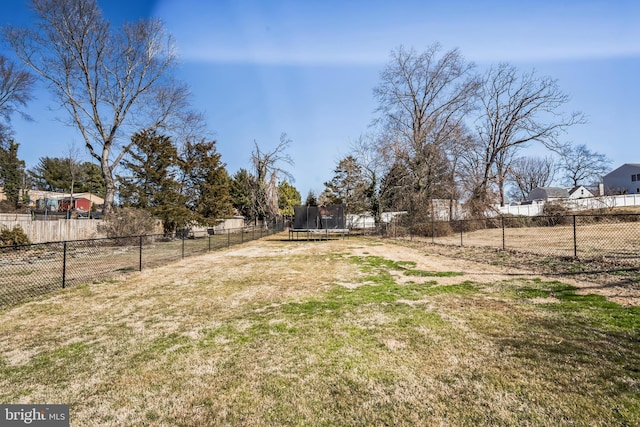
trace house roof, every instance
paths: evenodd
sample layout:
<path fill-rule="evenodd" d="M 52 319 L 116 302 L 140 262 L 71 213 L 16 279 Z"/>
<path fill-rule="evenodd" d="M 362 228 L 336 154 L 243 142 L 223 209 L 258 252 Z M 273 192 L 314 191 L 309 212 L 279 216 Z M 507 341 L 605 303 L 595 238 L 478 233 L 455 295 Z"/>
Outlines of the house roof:
<path fill-rule="evenodd" d="M 603 176 L 606 177 L 626 167 L 639 168 L 640 170 L 640 163 L 625 163 Z"/>
<path fill-rule="evenodd" d="M 587 188 L 582 185 L 578 185 L 570 189 L 568 189 L 569 194 L 572 194 L 581 189 L 583 189 L 590 193 L 591 193 Z"/>
<path fill-rule="evenodd" d="M 546 194 L 547 198 L 568 198 L 570 193 L 569 192 L 566 188 L 552 187 L 538 187 L 537 190 L 541 190 L 542 191 Z"/>

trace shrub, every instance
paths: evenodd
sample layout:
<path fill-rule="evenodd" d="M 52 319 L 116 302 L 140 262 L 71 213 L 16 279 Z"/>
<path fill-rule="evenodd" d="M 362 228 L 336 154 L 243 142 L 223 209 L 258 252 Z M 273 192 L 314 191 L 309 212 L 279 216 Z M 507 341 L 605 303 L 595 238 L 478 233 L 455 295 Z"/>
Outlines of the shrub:
<path fill-rule="evenodd" d="M 529 227 L 534 226 L 534 222 L 532 217 L 519 215 L 505 215 L 503 216 L 505 228 L 518 228 Z"/>
<path fill-rule="evenodd" d="M 478 230 L 482 230 L 494 228 L 501 228 L 502 226 L 500 218 L 482 218 L 480 219 L 471 219 L 454 221 L 455 225 L 454 227 L 456 232 L 473 232 Z"/>
<path fill-rule="evenodd" d="M 539 226 L 546 226 L 567 225 L 572 224 L 573 220 L 571 211 L 562 203 L 557 203 L 551 202 L 545 204 L 543 208 L 543 215 L 534 218 L 534 223 Z"/>
<path fill-rule="evenodd" d="M 434 222 L 424 222 L 417 224 L 413 225 L 410 229 L 412 235 L 427 237 L 439 237 L 451 235 L 453 231 L 449 222 L 443 221 L 436 221 Z"/>
<path fill-rule="evenodd" d="M 110 214 L 104 217 L 103 223 L 98 226 L 98 231 L 105 234 L 110 238 L 117 238 L 119 244 L 129 244 L 131 239 L 121 239 L 124 237 L 147 235 L 154 233 L 158 222 L 149 212 L 141 209 L 129 208 L 125 207 L 123 208 L 114 208 Z"/>
<path fill-rule="evenodd" d="M 4 226 L 0 230 L 0 246 L 23 245 L 31 244 L 30 243 L 29 239 L 20 225 L 15 225 L 11 231 L 8 227 Z"/>

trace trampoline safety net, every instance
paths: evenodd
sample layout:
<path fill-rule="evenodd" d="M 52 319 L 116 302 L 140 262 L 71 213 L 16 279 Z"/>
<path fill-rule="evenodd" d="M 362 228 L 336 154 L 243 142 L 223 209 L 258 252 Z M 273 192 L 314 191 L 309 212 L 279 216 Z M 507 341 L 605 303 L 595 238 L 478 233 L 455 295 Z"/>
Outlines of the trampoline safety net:
<path fill-rule="evenodd" d="M 339 230 L 345 229 L 345 222 L 344 205 L 338 205 L 316 206 L 294 206 L 294 229 L 299 230 L 330 230 L 334 229 Z"/>

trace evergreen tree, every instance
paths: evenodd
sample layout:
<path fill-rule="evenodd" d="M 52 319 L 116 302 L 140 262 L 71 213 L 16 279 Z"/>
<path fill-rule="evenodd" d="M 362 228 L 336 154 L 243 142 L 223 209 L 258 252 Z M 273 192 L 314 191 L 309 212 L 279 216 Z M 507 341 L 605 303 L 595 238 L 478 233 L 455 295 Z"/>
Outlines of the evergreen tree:
<path fill-rule="evenodd" d="M 11 207 L 15 209 L 19 207 L 20 203 L 20 194 L 24 187 L 25 175 L 25 162 L 18 158 L 18 150 L 19 144 L 10 139 L 6 148 L 0 148 L 0 183 L 3 187 L 6 198 Z"/>
<path fill-rule="evenodd" d="M 162 221 L 165 234 L 173 233 L 176 229 L 185 227 L 194 220 L 192 212 L 187 206 L 188 201 L 186 196 L 181 193 L 181 184 L 176 178 L 179 171 L 177 150 L 168 136 L 158 135 L 155 131 L 147 130 L 135 134 L 132 138 L 133 143 L 129 159 L 123 162 L 123 166 L 130 175 L 120 178 L 120 196 L 125 206 L 146 209 Z"/>
<path fill-rule="evenodd" d="M 292 217 L 294 214 L 294 206 L 301 205 L 301 198 L 300 194 L 296 188 L 287 182 L 283 180 L 278 187 L 278 200 L 280 212 L 284 216 Z"/>
<path fill-rule="evenodd" d="M 34 168 L 29 171 L 32 177 L 32 181 L 35 189 L 48 191 L 63 192 L 69 191 L 71 179 L 71 175 L 66 164 L 65 159 L 60 158 L 42 157 Z"/>
<path fill-rule="evenodd" d="M 331 181 L 325 183 L 326 190 L 325 194 L 330 204 L 344 204 L 348 213 L 360 213 L 367 210 L 367 195 L 370 185 L 363 175 L 361 167 L 353 156 L 349 155 L 340 161 L 334 171 L 335 174 Z"/>
<path fill-rule="evenodd" d="M 100 167 L 93 163 L 89 162 L 79 162 L 69 158 L 62 158 L 42 157 L 34 168 L 29 171 L 32 183 L 34 189 L 59 192 L 70 192 L 73 184 L 73 189 L 74 193 L 90 192 L 102 197 L 104 194 L 104 181 Z"/>
<path fill-rule="evenodd" d="M 183 175 L 183 192 L 188 201 L 187 205 L 196 215 L 196 219 L 200 224 L 211 225 L 217 223 L 219 219 L 232 215 L 233 211 L 230 189 L 231 185 L 229 177 L 224 165 L 221 161 L 221 155 L 215 150 L 215 141 L 203 141 L 196 143 L 185 143 L 184 155 L 181 164 Z"/>
<path fill-rule="evenodd" d="M 241 169 L 234 174 L 231 183 L 231 188 L 230 190 L 233 207 L 237 210 L 240 215 L 244 216 L 247 220 L 251 220 L 255 219 L 256 215 L 253 204 L 254 196 L 257 184 L 256 179 L 252 174 L 245 169 Z"/>
<path fill-rule="evenodd" d="M 78 187 L 77 192 L 90 192 L 104 198 L 105 192 L 105 186 L 100 167 L 94 163 L 90 162 L 83 162 L 80 166 L 80 173 L 81 179 L 78 183 Z"/>
<path fill-rule="evenodd" d="M 318 200 L 316 194 L 313 190 L 310 190 L 307 195 L 305 202 L 305 205 L 308 206 L 317 206 L 318 204 Z"/>

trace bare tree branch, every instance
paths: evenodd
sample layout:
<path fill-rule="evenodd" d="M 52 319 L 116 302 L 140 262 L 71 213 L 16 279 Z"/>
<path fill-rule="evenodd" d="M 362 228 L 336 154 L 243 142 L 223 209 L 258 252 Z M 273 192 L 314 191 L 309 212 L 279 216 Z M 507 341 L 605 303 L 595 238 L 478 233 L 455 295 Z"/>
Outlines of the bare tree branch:
<path fill-rule="evenodd" d="M 455 139 L 454 135 L 468 112 L 474 108 L 479 82 L 472 73 L 474 65 L 465 61 L 457 49 L 441 53 L 441 45 L 435 44 L 422 54 L 412 50 L 407 51 L 402 47 L 391 52 L 391 60 L 381 75 L 381 83 L 373 90 L 379 105 L 377 111 L 380 115 L 374 123 L 381 126 L 385 134 L 386 145 L 380 149 L 389 160 L 388 165 L 394 165 L 394 186 L 406 185 L 403 192 L 414 200 L 408 206 L 415 208 L 444 193 L 450 194 L 451 178 L 448 150 Z M 404 178 L 399 175 L 404 170 Z"/>
<path fill-rule="evenodd" d="M 282 132 L 279 143 L 273 150 L 266 152 L 262 151 L 256 141 L 254 141 L 255 148 L 252 154 L 252 160 L 257 184 L 256 193 L 253 198 L 256 212 L 258 217 L 269 218 L 274 218 L 279 215 L 277 183 L 281 177 L 292 180 L 293 176 L 279 165 L 282 163 L 293 165 L 293 161 L 288 153 L 286 153 L 291 141 L 286 134 Z"/>
<path fill-rule="evenodd" d="M 90 155 L 100 163 L 106 186 L 105 211 L 110 210 L 114 197 L 115 189 L 113 171 L 130 147 L 130 136 L 141 129 L 153 129 L 168 125 L 171 117 L 186 105 L 188 92 L 184 86 L 175 84 L 170 77 L 170 71 L 177 62 L 176 53 L 172 38 L 166 34 L 161 23 L 155 19 L 124 25 L 120 30 L 113 30 L 103 17 L 95 0 L 32 0 L 32 8 L 38 20 L 36 29 L 8 27 L 4 32 L 5 37 L 17 54 L 27 65 L 48 82 L 51 89 L 68 113 L 72 124 L 80 131 Z"/>
<path fill-rule="evenodd" d="M 516 68 L 507 64 L 501 64 L 496 68 L 490 69 L 485 75 L 481 97 L 482 110 L 477 125 L 479 143 L 476 154 L 477 169 L 481 172 L 472 197 L 480 214 L 492 201 L 489 196 L 492 192 L 491 187 L 495 185 L 500 204 L 505 204 L 504 186 L 511 162 L 515 157 L 519 149 L 525 147 L 530 143 L 539 143 L 552 150 L 559 151 L 563 147 L 558 138 L 568 127 L 585 122 L 583 115 L 578 112 L 563 114 L 557 111 L 569 101 L 569 97 L 560 90 L 556 80 L 546 77 L 537 77 L 534 72 L 518 75 Z"/>
<path fill-rule="evenodd" d="M 602 179 L 603 175 L 609 172 L 609 168 L 611 161 L 603 154 L 590 151 L 584 143 L 576 146 L 569 146 L 562 154 L 560 166 L 564 173 L 565 182 L 575 187 L 579 185 L 587 185 L 596 186 Z"/>
<path fill-rule="evenodd" d="M 526 200 L 533 189 L 540 187 L 549 187 L 552 183 L 557 169 L 557 165 L 552 157 L 548 156 L 543 158 L 537 157 L 521 157 L 516 159 L 511 163 L 508 180 L 513 183 L 513 187 L 509 194 L 512 199 L 520 201 Z"/>

